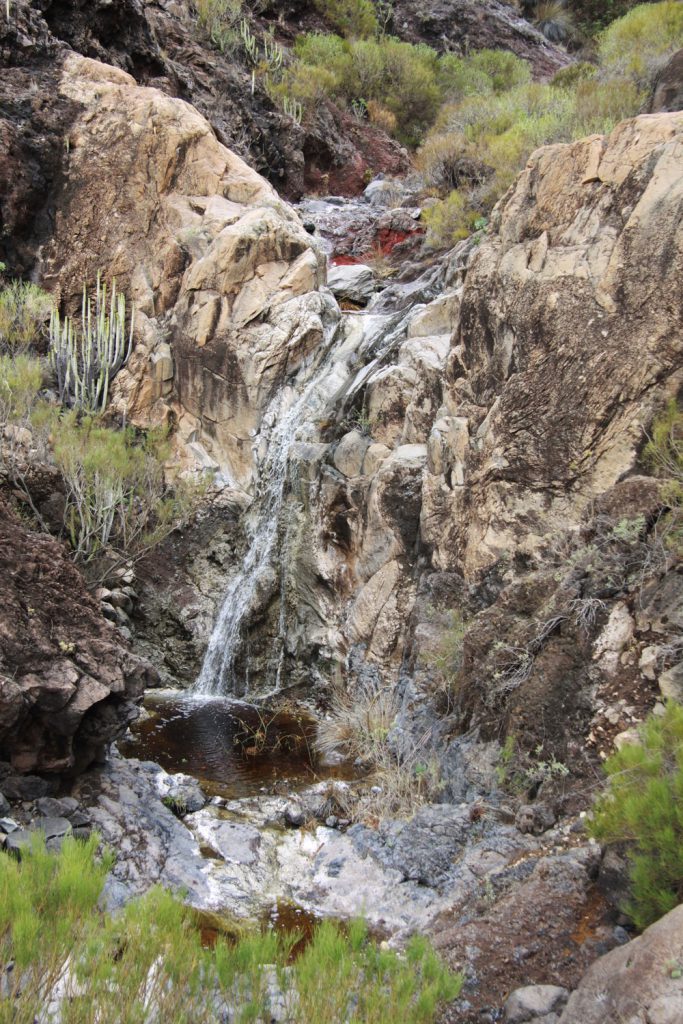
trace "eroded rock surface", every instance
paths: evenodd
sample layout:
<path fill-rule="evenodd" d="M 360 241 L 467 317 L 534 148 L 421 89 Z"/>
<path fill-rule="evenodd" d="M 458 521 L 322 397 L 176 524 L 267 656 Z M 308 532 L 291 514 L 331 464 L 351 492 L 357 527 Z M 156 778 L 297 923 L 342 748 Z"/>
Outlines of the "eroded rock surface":
<path fill-rule="evenodd" d="M 70 774 L 84 770 L 115 739 L 124 733 L 134 718 L 145 688 L 154 682 L 155 674 L 150 664 L 129 651 L 116 629 L 103 619 L 95 602 L 86 592 L 84 581 L 62 545 L 52 538 L 30 532 L 4 502 L 0 506 L 0 750 L 0 760 L 9 761 L 14 772 Z M 6 794 L 21 797 L 23 790 L 12 791 Z"/>
<path fill-rule="evenodd" d="M 560 1018 L 560 1024 L 621 1024 L 625 1020 L 637 1024 L 673 1024 L 683 1018 L 683 990 L 680 977 L 680 965 L 683 960 L 683 906 L 679 906 L 652 925 L 640 936 L 596 961 L 588 971 L 578 988 L 570 997 L 566 1008 Z"/>

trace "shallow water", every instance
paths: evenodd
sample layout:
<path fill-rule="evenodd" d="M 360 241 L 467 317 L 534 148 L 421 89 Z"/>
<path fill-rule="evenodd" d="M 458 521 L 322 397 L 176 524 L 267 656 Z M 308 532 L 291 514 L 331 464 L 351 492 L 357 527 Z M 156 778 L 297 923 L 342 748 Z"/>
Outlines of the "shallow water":
<path fill-rule="evenodd" d="M 145 707 L 150 716 L 132 726 L 131 739 L 118 743 L 123 756 L 155 761 L 170 773 L 183 772 L 196 778 L 208 795 L 218 795 L 232 799 L 254 795 L 263 792 L 286 792 L 328 778 L 349 778 L 353 774 L 349 765 L 329 766 L 320 764 L 314 750 L 315 724 L 313 719 L 299 711 L 275 712 L 232 699 L 219 697 L 200 697 L 190 694 L 162 694 L 152 691 L 145 697 Z"/>

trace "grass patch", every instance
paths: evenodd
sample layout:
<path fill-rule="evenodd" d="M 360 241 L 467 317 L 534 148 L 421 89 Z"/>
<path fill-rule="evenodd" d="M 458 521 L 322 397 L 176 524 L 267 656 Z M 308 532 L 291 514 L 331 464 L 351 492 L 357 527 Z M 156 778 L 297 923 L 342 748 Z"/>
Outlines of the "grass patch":
<path fill-rule="evenodd" d="M 331 922 L 320 923 L 303 953 L 290 965 L 288 956 L 298 936 L 268 931 L 238 934 L 230 941 L 219 935 L 212 949 L 203 948 L 196 913 L 159 887 L 128 905 L 115 918 L 98 909 L 102 886 L 113 859 L 111 855 L 97 856 L 98 837 L 94 835 L 86 844 L 67 838 L 59 855 L 48 853 L 39 838 L 20 862 L 0 852 L 0 963 L 14 966 L 5 976 L 0 1003 L 0 1024 L 34 1024 L 35 1020 L 59 1019 L 64 1024 L 94 1024 L 105 1020 L 122 1024 L 217 1024 L 230 1010 L 240 1024 L 270 1019 L 275 1002 L 284 1007 L 286 1019 L 303 1024 L 393 1024 L 397 1019 L 426 1024 L 434 1020 L 440 1005 L 458 996 L 463 978 L 447 970 L 423 937 L 413 937 L 402 955 L 374 944 L 363 921 L 351 922 L 346 934 Z"/>

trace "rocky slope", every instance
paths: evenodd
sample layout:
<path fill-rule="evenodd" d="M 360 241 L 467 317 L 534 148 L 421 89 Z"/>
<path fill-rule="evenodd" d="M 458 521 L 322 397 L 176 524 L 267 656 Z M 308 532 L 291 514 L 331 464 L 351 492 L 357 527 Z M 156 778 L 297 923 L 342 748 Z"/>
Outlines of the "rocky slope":
<path fill-rule="evenodd" d="M 87 592 L 81 575 L 70 560 L 64 547 L 52 538 L 31 533 L 4 501 L 0 507 L 0 717 L 0 762 L 4 762 L 2 789 L 7 796 L 29 795 L 30 787 L 12 776 L 33 773 L 62 776 L 80 773 L 97 758 L 102 758 L 111 742 L 125 733 L 131 721 L 135 719 L 145 688 L 156 683 L 155 673 L 150 664 L 130 652 L 115 627 L 102 618 L 97 602 Z"/>

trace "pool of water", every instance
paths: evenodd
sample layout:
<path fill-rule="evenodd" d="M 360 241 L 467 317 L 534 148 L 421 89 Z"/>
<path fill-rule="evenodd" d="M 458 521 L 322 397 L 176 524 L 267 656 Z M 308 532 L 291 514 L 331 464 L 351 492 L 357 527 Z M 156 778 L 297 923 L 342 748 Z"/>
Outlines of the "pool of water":
<path fill-rule="evenodd" d="M 321 764 L 314 750 L 315 721 L 303 711 L 272 711 L 230 699 L 201 697 L 180 693 L 156 693 L 152 691 L 145 698 L 146 718 L 133 725 L 130 738 L 119 743 L 119 749 L 124 756 L 156 761 L 168 772 L 183 772 L 197 778 L 207 794 L 235 798 L 254 795 L 263 792 L 290 791 L 323 779 L 352 777 L 353 771 L 350 765 L 329 766 Z"/>

